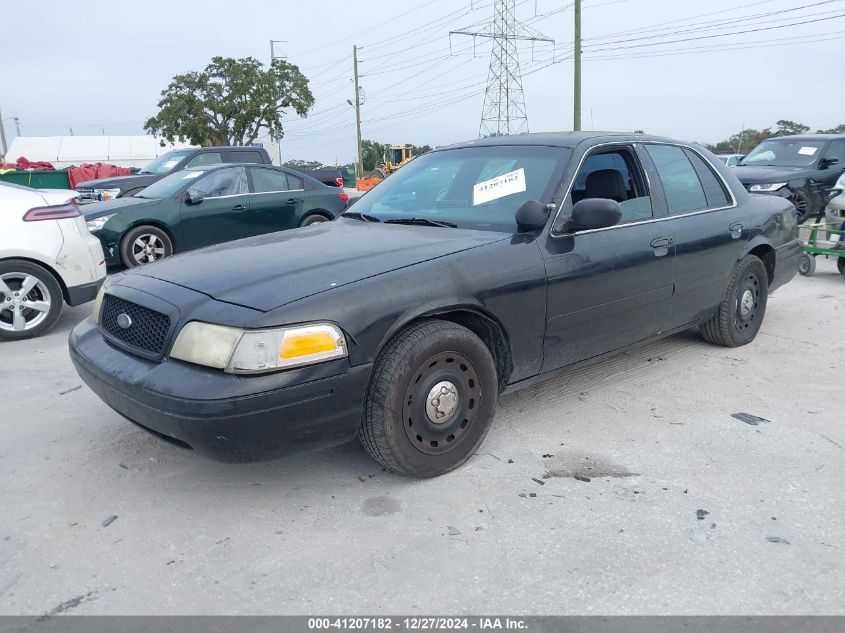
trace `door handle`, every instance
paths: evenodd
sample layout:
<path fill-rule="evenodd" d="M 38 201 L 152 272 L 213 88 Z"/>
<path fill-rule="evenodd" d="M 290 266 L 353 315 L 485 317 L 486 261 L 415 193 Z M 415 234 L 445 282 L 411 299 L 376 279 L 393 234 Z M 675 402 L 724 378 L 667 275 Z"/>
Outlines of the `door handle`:
<path fill-rule="evenodd" d="M 246 207 L 244 205 L 240 204 L 236 205 L 233 208 L 234 211 L 240 211 L 245 210 Z"/>
<path fill-rule="evenodd" d="M 669 251 L 669 247 L 673 244 L 673 237 L 659 237 L 654 239 L 649 243 L 654 250 L 654 255 L 657 257 L 662 257 L 668 255 Z"/>
<path fill-rule="evenodd" d="M 287 198 L 286 204 L 294 204 L 298 201 L 297 200 L 293 198 L 289 198 L 288 200 Z"/>
<path fill-rule="evenodd" d="M 729 229 L 732 239 L 737 239 L 741 237 L 743 226 L 742 222 L 736 222 L 729 225 Z"/>

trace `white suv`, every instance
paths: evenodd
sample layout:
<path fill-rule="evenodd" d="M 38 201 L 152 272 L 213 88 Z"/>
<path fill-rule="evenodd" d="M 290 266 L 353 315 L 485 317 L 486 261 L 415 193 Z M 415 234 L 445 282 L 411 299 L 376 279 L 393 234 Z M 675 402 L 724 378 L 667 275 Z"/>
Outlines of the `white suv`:
<path fill-rule="evenodd" d="M 74 306 L 93 300 L 106 275 L 105 261 L 99 240 L 91 235 L 75 203 L 76 192 L 69 190 L 39 190 L 7 183 L 0 183 L 0 340 L 17 340 L 38 336 L 54 324 L 61 312 L 64 302 Z"/>

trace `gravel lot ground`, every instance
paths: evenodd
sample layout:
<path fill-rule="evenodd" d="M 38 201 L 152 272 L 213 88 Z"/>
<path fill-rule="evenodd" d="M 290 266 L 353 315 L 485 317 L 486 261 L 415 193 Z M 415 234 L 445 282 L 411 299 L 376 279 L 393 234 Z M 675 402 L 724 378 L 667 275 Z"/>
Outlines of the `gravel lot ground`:
<path fill-rule="evenodd" d="M 0 614 L 326 614 L 424 613 L 461 614 L 845 614 L 845 448 L 843 361 L 845 357 L 845 283 L 831 261 L 821 260 L 814 278 L 798 278 L 771 297 L 763 331 L 752 345 L 736 349 L 710 347 L 691 332 L 501 399 L 494 425 L 480 453 L 460 470 L 435 480 L 417 481 L 384 473 L 356 443 L 275 462 L 235 466 L 204 461 L 146 435 L 112 412 L 81 384 L 69 361 L 65 342 L 70 328 L 87 314 L 91 305 L 67 310 L 51 334 L 33 341 L 0 345 L 3 408 L 0 450 Z M 739 411 L 769 420 L 752 426 L 730 416 Z"/>

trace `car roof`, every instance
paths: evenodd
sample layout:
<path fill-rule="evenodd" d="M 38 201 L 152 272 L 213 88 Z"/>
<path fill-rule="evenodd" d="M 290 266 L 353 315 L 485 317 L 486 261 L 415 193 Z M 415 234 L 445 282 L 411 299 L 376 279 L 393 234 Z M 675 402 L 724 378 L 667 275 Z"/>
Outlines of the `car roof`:
<path fill-rule="evenodd" d="M 571 149 L 585 141 L 606 142 L 645 141 L 658 141 L 675 143 L 682 142 L 677 140 L 664 137 L 624 132 L 586 131 L 577 132 L 568 131 L 562 132 L 535 133 L 503 136 L 495 136 L 467 141 L 437 148 L 433 151 L 470 147 L 503 146 L 551 146 Z"/>
<path fill-rule="evenodd" d="M 800 135 L 795 135 L 772 137 L 763 140 L 780 140 L 785 139 L 799 141 L 817 141 L 840 140 L 845 139 L 845 134 L 802 134 Z"/>

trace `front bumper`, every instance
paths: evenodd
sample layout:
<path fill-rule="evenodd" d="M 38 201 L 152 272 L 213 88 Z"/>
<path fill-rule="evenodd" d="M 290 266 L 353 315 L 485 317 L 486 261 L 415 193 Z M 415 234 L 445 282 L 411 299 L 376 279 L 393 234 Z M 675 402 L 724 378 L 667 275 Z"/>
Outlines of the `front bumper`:
<path fill-rule="evenodd" d="M 258 376 L 239 376 L 170 359 L 155 363 L 127 353 L 106 342 L 93 319 L 88 318 L 71 331 L 69 342 L 71 358 L 80 377 L 107 405 L 131 421 L 160 438 L 218 461 L 247 462 L 272 459 L 307 449 L 333 445 L 351 440 L 359 429 L 365 393 L 372 365 L 350 367 L 345 359 L 298 369 Z"/>

